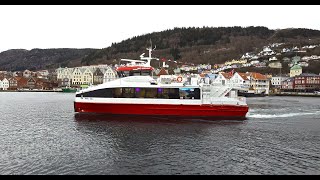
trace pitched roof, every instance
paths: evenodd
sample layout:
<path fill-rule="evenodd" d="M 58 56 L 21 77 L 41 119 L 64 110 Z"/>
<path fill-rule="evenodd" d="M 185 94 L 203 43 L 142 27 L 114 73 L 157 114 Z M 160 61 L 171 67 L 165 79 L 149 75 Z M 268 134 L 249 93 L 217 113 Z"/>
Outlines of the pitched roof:
<path fill-rule="evenodd" d="M 296 65 L 293 66 L 289 69 L 291 70 L 295 70 L 302 69 L 301 66 L 300 66 L 296 64 Z"/>
<path fill-rule="evenodd" d="M 229 79 L 233 76 L 229 73 L 221 72 L 221 75 L 225 77 L 223 78 Z"/>
<path fill-rule="evenodd" d="M 267 80 L 267 77 L 266 76 L 259 73 L 253 72 L 249 72 L 251 73 L 247 73 L 254 79 L 259 80 Z"/>
<path fill-rule="evenodd" d="M 24 77 L 17 77 L 18 85 L 19 87 L 23 87 L 23 86 L 27 85 L 28 79 Z"/>
<path fill-rule="evenodd" d="M 168 75 L 167 71 L 163 68 L 161 68 L 161 69 L 157 75 L 157 76 L 164 75 Z"/>
<path fill-rule="evenodd" d="M 243 80 L 249 80 L 247 77 L 246 73 L 241 73 L 237 72 Z"/>

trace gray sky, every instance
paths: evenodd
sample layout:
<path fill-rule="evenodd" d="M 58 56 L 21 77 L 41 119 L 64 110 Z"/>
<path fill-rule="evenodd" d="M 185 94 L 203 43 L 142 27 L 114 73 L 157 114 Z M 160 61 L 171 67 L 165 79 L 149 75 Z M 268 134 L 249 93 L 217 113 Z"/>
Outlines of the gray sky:
<path fill-rule="evenodd" d="M 29 5 L 0 5 L 0 52 L 5 50 L 12 49 L 55 48 L 102 48 L 110 46 L 112 42 L 119 42 L 128 38 L 153 32 L 157 32 L 176 27 L 200 27 L 204 26 L 213 27 L 240 26 L 244 27 L 249 26 L 264 26 L 271 29 L 296 28 L 307 28 L 320 30 L 320 5 L 224 5 L 149 5 L 96 5 L 46 5 L 42 6 L 38 5 L 33 6 Z"/>

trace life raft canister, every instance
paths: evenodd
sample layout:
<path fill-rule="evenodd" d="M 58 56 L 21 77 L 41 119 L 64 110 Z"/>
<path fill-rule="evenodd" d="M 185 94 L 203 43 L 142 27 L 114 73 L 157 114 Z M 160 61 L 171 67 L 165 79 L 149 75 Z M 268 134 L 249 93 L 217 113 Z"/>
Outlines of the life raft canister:
<path fill-rule="evenodd" d="M 180 75 L 177 79 L 178 82 L 182 82 L 183 79 Z"/>

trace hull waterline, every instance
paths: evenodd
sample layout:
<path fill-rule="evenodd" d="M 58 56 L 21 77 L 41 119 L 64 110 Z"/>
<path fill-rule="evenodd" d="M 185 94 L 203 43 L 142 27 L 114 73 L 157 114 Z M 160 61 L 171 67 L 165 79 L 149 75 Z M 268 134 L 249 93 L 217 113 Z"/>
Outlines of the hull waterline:
<path fill-rule="evenodd" d="M 132 115 L 155 116 L 160 116 L 188 118 L 199 118 L 209 120 L 229 119 L 240 120 L 245 120 L 248 110 L 248 106 L 230 105 L 181 105 L 159 104 L 138 104 L 102 103 L 94 103 L 74 102 L 74 108 L 75 112 L 80 113 L 96 113 L 103 114 L 126 115 Z"/>

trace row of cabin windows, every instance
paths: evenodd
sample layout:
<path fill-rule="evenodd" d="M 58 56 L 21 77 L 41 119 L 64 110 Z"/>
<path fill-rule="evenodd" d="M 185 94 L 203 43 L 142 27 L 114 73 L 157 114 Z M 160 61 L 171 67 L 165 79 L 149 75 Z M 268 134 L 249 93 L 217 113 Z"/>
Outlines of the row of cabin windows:
<path fill-rule="evenodd" d="M 134 87 L 136 88 L 130 87 L 124 87 L 122 88 L 113 88 L 101 89 L 93 91 L 77 94 L 76 97 L 92 97 L 113 98 L 149 98 L 170 99 L 200 99 L 200 89 L 198 88 L 144 88 Z"/>
<path fill-rule="evenodd" d="M 123 77 L 134 76 L 151 76 L 152 74 L 153 73 L 149 70 L 134 70 L 130 71 L 118 71 L 117 73 L 119 77 Z"/>

